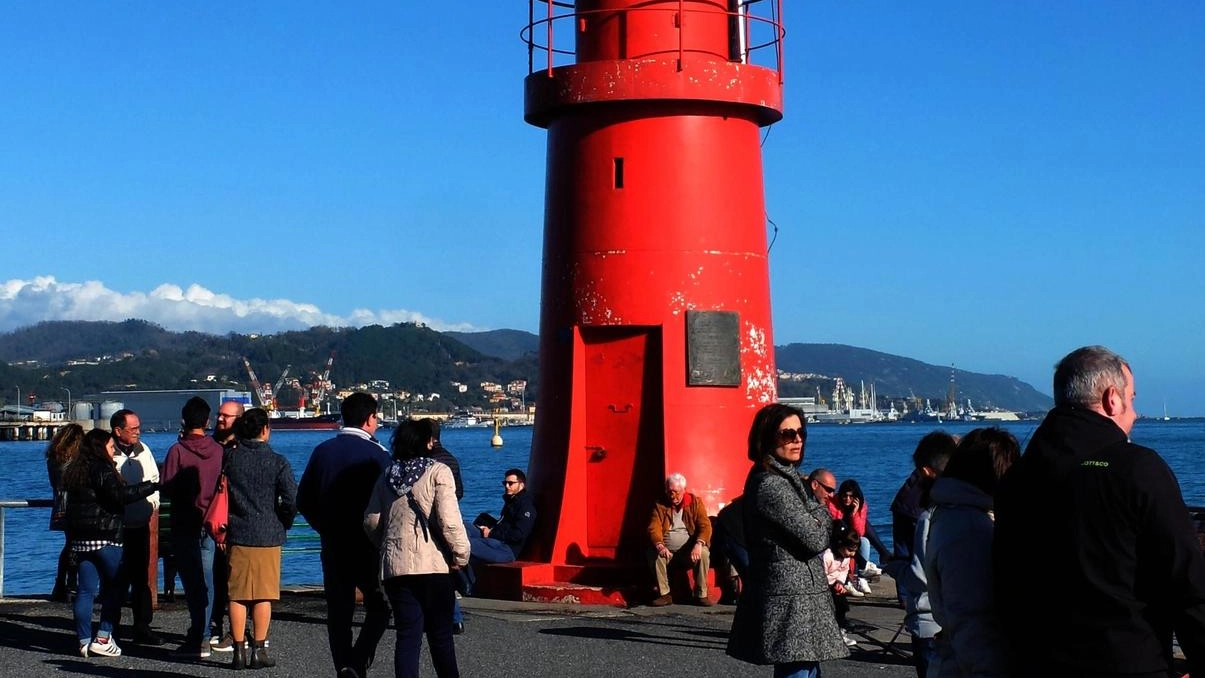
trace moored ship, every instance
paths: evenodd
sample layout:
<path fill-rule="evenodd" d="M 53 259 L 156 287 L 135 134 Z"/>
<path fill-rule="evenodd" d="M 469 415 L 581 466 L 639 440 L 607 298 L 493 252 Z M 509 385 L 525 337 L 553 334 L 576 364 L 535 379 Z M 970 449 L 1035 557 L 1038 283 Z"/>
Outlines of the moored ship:
<path fill-rule="evenodd" d="M 273 431 L 304 430 L 335 430 L 340 428 L 340 417 L 336 414 L 325 414 L 316 416 L 279 416 L 270 418 L 270 426 Z"/>

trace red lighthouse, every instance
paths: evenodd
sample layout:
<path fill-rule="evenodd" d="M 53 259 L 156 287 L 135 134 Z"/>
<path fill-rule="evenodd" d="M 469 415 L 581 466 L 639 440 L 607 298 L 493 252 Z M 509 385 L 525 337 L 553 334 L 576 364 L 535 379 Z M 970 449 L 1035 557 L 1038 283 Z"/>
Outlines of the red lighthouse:
<path fill-rule="evenodd" d="M 643 567 L 648 512 L 668 472 L 684 473 L 690 491 L 704 498 L 712 514 L 740 493 L 749 466 L 744 443 L 753 412 L 776 397 L 759 129 L 782 118 L 781 0 L 530 0 L 533 20 L 525 32 L 534 62 L 525 83 L 525 120 L 548 130 L 540 344 L 540 397 L 529 474 L 541 516 L 527 558 L 552 565 L 558 581 L 573 581 L 617 566 Z"/>

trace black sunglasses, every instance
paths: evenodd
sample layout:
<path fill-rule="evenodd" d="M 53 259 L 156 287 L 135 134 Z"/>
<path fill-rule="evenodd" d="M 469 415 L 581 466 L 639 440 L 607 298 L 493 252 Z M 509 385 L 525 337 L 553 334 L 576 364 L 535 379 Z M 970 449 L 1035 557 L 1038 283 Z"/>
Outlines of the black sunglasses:
<path fill-rule="evenodd" d="M 804 440 L 806 436 L 806 429 L 802 427 L 798 428 L 799 429 L 789 428 L 781 429 L 777 431 L 778 440 L 782 443 L 786 443 L 793 442 L 797 437 L 801 440 Z"/>

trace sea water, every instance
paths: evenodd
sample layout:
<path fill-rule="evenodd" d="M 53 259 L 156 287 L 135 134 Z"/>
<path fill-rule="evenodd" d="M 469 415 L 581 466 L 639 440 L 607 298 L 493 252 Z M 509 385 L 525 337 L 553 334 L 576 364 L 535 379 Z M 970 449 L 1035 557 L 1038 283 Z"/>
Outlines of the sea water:
<path fill-rule="evenodd" d="M 918 441 L 935 426 L 919 424 L 810 425 L 802 470 L 823 466 L 831 470 L 839 482 L 851 477 L 859 481 L 867 498 L 871 519 L 890 548 L 890 501 L 912 469 L 911 455 Z M 532 439 L 532 427 L 503 428 L 504 446 L 491 447 L 492 428 L 444 429 L 442 442 L 460 461 L 465 490 L 460 511 L 470 517 L 482 512 L 499 513 L 502 503 L 503 471 L 512 467 L 526 469 Z M 64 541 L 61 533 L 47 531 L 49 509 L 6 509 L 5 533 L 4 594 L 9 595 L 47 593 L 52 586 L 58 553 Z M 1176 472 L 1186 503 L 1205 506 L 1205 468 L 1197 462 L 1205 448 L 1205 420 L 1140 420 L 1133 429 L 1132 440 L 1157 450 Z M 0 499 L 50 498 L 44 459 L 45 442 L 0 442 L 0 455 L 6 472 L 0 475 Z M 282 567 L 282 581 L 287 585 L 316 584 L 322 582 L 317 536 L 302 523 L 289 532 Z M 275 431 L 269 444 L 288 459 L 299 478 L 314 447 L 334 434 L 328 431 Z M 142 437 L 160 463 L 177 436 L 172 433 L 148 433 Z M 1039 422 L 1027 421 L 999 424 L 1014 434 L 1024 446 Z M 983 423 L 956 422 L 942 425 L 942 429 L 960 435 Z M 731 452 L 744 458 L 745 449 L 735 449 Z"/>

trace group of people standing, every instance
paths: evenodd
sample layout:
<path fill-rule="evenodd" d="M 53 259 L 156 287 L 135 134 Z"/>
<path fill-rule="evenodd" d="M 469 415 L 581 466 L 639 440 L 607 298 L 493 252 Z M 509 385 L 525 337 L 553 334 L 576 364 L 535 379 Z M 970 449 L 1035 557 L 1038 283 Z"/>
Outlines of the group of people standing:
<path fill-rule="evenodd" d="M 66 426 L 46 450 L 51 486 L 67 501 L 59 520 L 67 535 L 60 569 L 77 569 L 76 628 L 80 655 L 119 656 L 115 635 L 123 598 L 134 584 L 134 642 L 155 644 L 149 601 L 143 606 L 149 519 L 160 491 L 173 502 L 172 539 L 191 615 L 183 651 L 200 657 L 222 650 L 221 611 L 228 607 L 233 668 L 273 665 L 267 651 L 272 601 L 279 598 L 280 548 L 298 507 L 321 537 L 331 656 L 340 678 L 365 677 L 392 611 L 397 630 L 394 675 L 417 676 L 422 637 L 426 635 L 437 676 L 458 676 L 453 635 L 463 630 L 455 589 L 471 587 L 470 557 L 504 563 L 519 556 L 537 517 L 521 469 L 505 472 L 503 517 L 464 521 L 457 502 L 463 491 L 454 457 L 438 445 L 438 424 L 429 420 L 400 422 L 387 448 L 376 439 L 377 403 L 371 395 L 356 392 L 342 402 L 343 430 L 314 450 L 298 487 L 287 461 L 270 449 L 267 413 L 223 405 L 213 436 L 206 436 L 210 406 L 197 397 L 184 405 L 182 438 L 169 450 L 161 477 L 138 438 L 139 419 L 127 409 L 114 415 L 111 432 Z M 1174 634 L 1193 674 L 1205 675 L 1205 557 L 1175 477 L 1158 454 L 1129 440 L 1136 417 L 1134 375 L 1123 358 L 1101 346 L 1088 346 L 1066 355 L 1054 369 L 1054 405 L 1025 450 L 1002 428 L 978 428 L 959 438 L 939 431 L 924 436 L 913 455 L 914 468 L 892 502 L 894 548 L 883 568 L 897 579 L 918 676 L 1119 676 L 1165 678 L 1173 669 L 1172 642 Z M 826 469 L 800 474 L 808 432 L 801 411 L 774 403 L 757 411 L 748 434 L 747 457 L 752 462 L 736 514 L 720 512 L 721 532 L 742 542 L 741 589 L 726 652 L 739 660 L 774 666 L 775 677 L 819 677 L 821 662 L 849 655 L 834 591 L 852 585 L 848 572 L 871 573 L 870 547 L 888 556 L 867 518 L 866 500 L 856 483 L 841 483 Z M 676 473 L 650 519 L 650 566 L 658 581 L 656 605 L 671 602 L 665 570 L 675 562 L 695 568 L 697 602 L 711 604 L 705 584 L 711 521 Z M 229 485 L 229 531 L 221 548 L 201 525 L 222 474 Z M 352 633 L 357 588 L 363 595 L 366 616 L 358 639 Z M 101 596 L 100 624 L 93 633 L 92 605 Z"/>
<path fill-rule="evenodd" d="M 1178 675 L 1172 652 L 1174 635 L 1193 675 L 1205 675 L 1205 563 L 1200 542 L 1174 475 L 1157 453 L 1128 439 L 1136 418 L 1134 376 L 1122 357 L 1098 345 L 1074 350 L 1057 364 L 1053 382 L 1055 403 L 1023 453 L 1016 438 L 1000 428 L 978 428 L 959 438 L 939 431 L 926 435 L 913 454 L 915 468 L 892 502 L 894 552 L 884 568 L 897 579 L 918 676 L 932 678 L 972 676 L 1118 676 L 1156 678 Z M 743 526 L 749 554 L 727 653 L 748 662 L 774 665 L 774 676 L 818 676 L 821 662 L 846 656 L 833 598 L 826 589 L 824 552 L 853 555 L 857 541 L 832 532 L 847 529 L 829 512 L 815 484 L 836 495 L 833 479 L 815 473 L 806 481 L 798 471 L 807 437 L 802 412 L 777 403 L 757 412 L 749 435 L 748 456 L 754 463 L 743 490 Z"/>
<path fill-rule="evenodd" d="M 379 425 L 376 398 L 356 392 L 342 401 L 342 430 L 315 449 L 298 484 L 287 460 L 272 450 L 270 418 L 265 410 L 224 402 L 210 436 L 210 404 L 195 396 L 181 408 L 181 435 L 168 451 L 161 470 L 140 438 L 140 421 L 130 409 L 113 414 L 110 431 L 67 425 L 58 431 L 46 452 L 49 479 L 58 501 L 51 527 L 67 533 L 56 582 L 56 596 L 67 600 L 69 588 L 75 588 L 74 609 L 80 655 L 117 657 L 122 653 L 115 638 L 127 592 L 133 609 L 132 643 L 157 646 L 164 641 L 152 630 L 149 521 L 159 505 L 159 492 L 171 502 L 170 548 L 184 588 L 190 619 L 178 655 L 199 659 L 230 651 L 232 669 L 275 666 L 269 647 L 272 602 L 280 598 L 281 546 L 299 510 L 320 536 L 329 644 L 339 678 L 365 677 L 392 613 L 398 633 L 393 665 L 397 676 L 417 676 L 422 638 L 426 636 L 438 676 L 458 676 L 453 635 L 465 631 L 456 591 L 470 592 L 474 580 L 468 559 L 502 563 L 517 559 L 534 527 L 536 513 L 522 469 L 507 469 L 503 479 L 503 509 L 500 519 L 483 514 L 473 521 L 463 520 L 458 506 L 464 488 L 456 458 L 439 444 L 439 424 L 432 419 L 400 422 L 387 447 L 375 438 Z M 204 517 L 224 491 L 229 512 L 224 530 L 214 534 Z M 352 640 L 358 590 L 366 613 L 359 636 Z M 93 630 L 93 601 L 101 600 L 100 624 Z"/>
<path fill-rule="evenodd" d="M 214 651 L 233 652 L 232 668 L 274 666 L 267 640 L 272 601 L 279 599 L 281 546 L 295 514 L 296 483 L 287 459 L 271 450 L 269 418 L 263 409 L 246 410 L 237 402 L 223 403 L 213 435 L 207 435 L 212 407 L 203 399 L 194 396 L 183 405 L 181 438 L 169 449 L 161 472 L 141 438 L 138 414 L 124 409 L 111 416 L 110 431 L 95 429 L 86 432 L 76 423 L 61 428 L 46 449 L 51 488 L 65 510 L 55 526 L 65 531 L 66 543 L 56 583 L 66 586 L 71 570 L 76 571 L 77 589 L 73 606 L 80 656 L 121 656 L 115 637 L 123 602 L 129 592 L 134 621 L 130 643 L 159 646 L 163 641 L 153 630 L 149 570 L 151 517 L 158 507 L 160 491 L 172 504 L 171 546 L 184 588 L 191 621 L 177 653 L 185 658 L 204 658 Z M 228 500 L 228 527 L 218 540 L 203 527 L 203 519 L 224 477 Z M 93 601 L 100 596 L 101 617 L 94 635 L 92 621 Z M 254 637 L 249 642 L 244 633 L 250 612 Z M 223 636 L 221 628 L 228 609 L 230 632 Z"/>
<path fill-rule="evenodd" d="M 469 557 L 485 562 L 515 561 L 530 535 L 536 516 L 523 471 L 509 468 L 503 477 L 503 512 L 498 520 L 484 514 L 471 522 L 463 519 L 458 503 L 464 488 L 456 458 L 440 444 L 438 422 L 432 419 L 399 421 L 387 448 L 374 437 L 379 427 L 376 398 L 366 393 L 354 393 L 344 399 L 340 409 L 344 426 L 335 437 L 316 447 L 299 483 L 298 505 L 302 514 L 321 538 L 328 638 L 338 678 L 364 678 L 392 613 L 395 626 L 394 673 L 400 677 L 419 676 L 421 641 L 426 638 L 436 674 L 442 678 L 459 676 L 453 635 L 464 632 L 464 625 L 456 591 L 470 592 L 473 580 Z M 362 594 L 365 612 L 359 635 L 352 639 L 357 588 Z"/>

